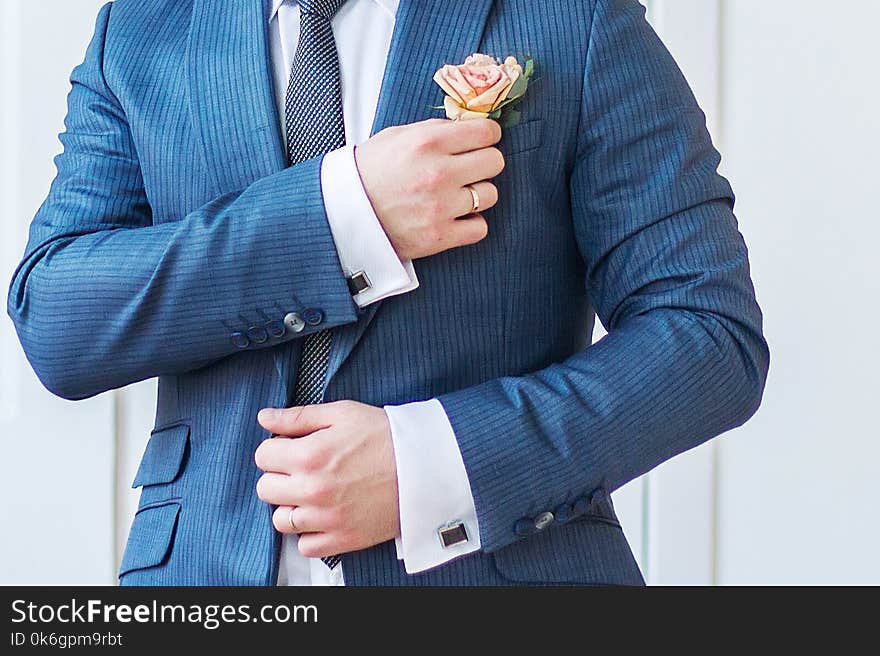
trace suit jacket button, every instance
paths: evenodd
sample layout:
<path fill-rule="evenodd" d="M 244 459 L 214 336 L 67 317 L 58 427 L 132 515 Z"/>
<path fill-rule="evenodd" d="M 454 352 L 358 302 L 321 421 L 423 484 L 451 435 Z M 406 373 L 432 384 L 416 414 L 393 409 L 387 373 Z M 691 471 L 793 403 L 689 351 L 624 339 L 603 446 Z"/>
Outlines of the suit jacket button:
<path fill-rule="evenodd" d="M 566 503 L 557 507 L 554 512 L 556 522 L 563 524 L 567 523 L 573 519 L 575 515 L 572 505 Z"/>
<path fill-rule="evenodd" d="M 254 326 L 248 329 L 247 335 L 250 340 L 255 343 L 260 344 L 265 343 L 268 339 L 268 334 L 265 328 L 261 326 Z"/>
<path fill-rule="evenodd" d="M 308 308 L 303 311 L 302 316 L 306 323 L 311 326 L 318 326 L 324 321 L 324 315 L 322 311 L 314 308 Z"/>
<path fill-rule="evenodd" d="M 587 514 L 590 508 L 590 499 L 587 497 L 579 497 L 575 502 L 573 507 L 574 515 L 578 517 Z"/>
<path fill-rule="evenodd" d="M 291 332 L 300 333 L 304 330 L 306 323 L 300 315 L 294 312 L 290 312 L 284 318 L 284 324 Z"/>
<path fill-rule="evenodd" d="M 266 323 L 265 327 L 269 335 L 274 338 L 280 338 L 284 336 L 286 329 L 284 322 L 281 320 L 273 320 Z"/>
<path fill-rule="evenodd" d="M 536 530 L 540 531 L 544 530 L 554 523 L 555 519 L 553 513 L 549 512 L 543 512 L 536 517 L 534 521 L 534 525 Z"/>
<path fill-rule="evenodd" d="M 514 529 L 515 534 L 519 537 L 528 537 L 536 532 L 533 521 L 530 519 L 521 519 L 516 522 Z"/>
<path fill-rule="evenodd" d="M 240 332 L 236 332 L 231 335 L 231 340 L 234 346 L 240 349 L 246 349 L 250 345 L 250 341 L 248 337 L 244 333 Z"/>

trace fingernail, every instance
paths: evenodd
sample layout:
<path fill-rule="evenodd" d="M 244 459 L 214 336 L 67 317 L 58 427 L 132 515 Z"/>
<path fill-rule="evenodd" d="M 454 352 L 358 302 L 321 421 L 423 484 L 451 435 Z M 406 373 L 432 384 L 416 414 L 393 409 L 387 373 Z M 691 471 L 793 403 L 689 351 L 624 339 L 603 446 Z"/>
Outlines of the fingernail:
<path fill-rule="evenodd" d="M 258 414 L 258 421 L 262 423 L 272 422 L 277 418 L 279 414 L 279 410 L 274 408 L 265 408 L 260 410 Z"/>

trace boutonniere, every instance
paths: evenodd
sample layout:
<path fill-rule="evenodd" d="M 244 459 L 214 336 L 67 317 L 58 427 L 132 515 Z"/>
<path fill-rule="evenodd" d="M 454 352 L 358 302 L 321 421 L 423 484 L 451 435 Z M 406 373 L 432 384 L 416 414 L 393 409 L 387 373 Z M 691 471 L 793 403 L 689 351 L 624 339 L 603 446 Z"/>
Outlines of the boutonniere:
<path fill-rule="evenodd" d="M 520 113 L 512 107 L 524 97 L 534 70 L 534 61 L 527 57 L 523 66 L 512 56 L 507 57 L 503 63 L 488 55 L 477 53 L 469 56 L 462 65 L 445 65 L 436 72 L 433 79 L 446 94 L 443 107 L 448 118 L 454 120 L 464 120 L 476 118 L 490 118 L 496 120 L 504 127 L 515 125 L 520 121 Z"/>

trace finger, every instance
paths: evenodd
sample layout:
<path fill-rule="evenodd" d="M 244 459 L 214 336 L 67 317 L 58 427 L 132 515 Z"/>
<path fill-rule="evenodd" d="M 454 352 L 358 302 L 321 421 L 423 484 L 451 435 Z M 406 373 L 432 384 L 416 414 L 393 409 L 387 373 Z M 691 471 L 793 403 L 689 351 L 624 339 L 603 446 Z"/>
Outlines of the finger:
<path fill-rule="evenodd" d="M 300 533 L 299 527 L 293 518 L 296 507 L 286 506 L 279 506 L 274 511 L 272 517 L 273 526 L 277 532 L 290 535 Z M 292 519 L 293 525 L 290 524 Z"/>
<path fill-rule="evenodd" d="M 483 240 L 488 234 L 488 225 L 484 217 L 479 214 L 472 214 L 464 218 L 453 221 L 450 231 L 451 238 L 454 246 L 463 246 L 475 244 Z"/>
<path fill-rule="evenodd" d="M 300 534 L 297 545 L 298 549 L 303 556 L 309 558 L 321 558 L 345 553 L 351 551 L 351 547 L 344 542 L 337 534 L 330 533 L 315 532 L 311 533 Z"/>
<path fill-rule="evenodd" d="M 265 472 L 283 473 L 288 475 L 298 471 L 301 467 L 303 458 L 301 444 L 301 440 L 284 437 L 277 437 L 264 440 L 257 449 L 253 458 L 258 468 Z"/>
<path fill-rule="evenodd" d="M 326 516 L 328 512 L 310 507 L 298 506 L 284 506 L 280 506 L 273 512 L 273 525 L 276 531 L 285 534 L 297 534 L 319 532 L 328 530 L 332 527 Z"/>
<path fill-rule="evenodd" d="M 462 184 L 467 184 L 492 179 L 499 175 L 505 169 L 505 158 L 499 149 L 490 147 L 454 156 L 451 168 L 457 180 Z"/>
<path fill-rule="evenodd" d="M 498 191 L 496 186 L 490 182 L 479 182 L 469 185 L 476 193 L 479 201 L 479 205 L 476 211 L 477 213 L 495 206 L 498 201 Z M 474 208 L 474 198 L 471 192 L 467 187 L 463 187 L 461 193 L 456 195 L 461 196 L 461 204 L 456 206 L 456 217 L 466 217 L 475 213 Z"/>
<path fill-rule="evenodd" d="M 330 426 L 332 422 L 330 416 L 333 412 L 328 410 L 328 406 L 318 405 L 293 407 L 284 409 L 267 408 L 260 411 L 257 418 L 260 425 L 271 433 L 289 437 L 301 437 Z"/>
<path fill-rule="evenodd" d="M 496 121 L 488 119 L 474 119 L 462 121 L 445 121 L 444 125 L 435 126 L 441 136 L 442 150 L 448 154 L 460 154 L 493 146 L 500 142 L 502 135 L 501 127 Z"/>
<path fill-rule="evenodd" d="M 263 474 L 257 482 L 256 491 L 258 498 L 265 503 L 281 506 L 296 506 L 305 502 L 306 495 L 302 485 L 297 478 L 282 474 L 272 472 Z"/>

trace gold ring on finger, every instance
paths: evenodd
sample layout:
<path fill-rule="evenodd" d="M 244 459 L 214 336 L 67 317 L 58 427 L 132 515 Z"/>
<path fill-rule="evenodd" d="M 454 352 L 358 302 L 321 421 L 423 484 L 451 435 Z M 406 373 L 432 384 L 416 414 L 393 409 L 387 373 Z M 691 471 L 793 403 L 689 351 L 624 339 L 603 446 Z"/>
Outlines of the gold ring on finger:
<path fill-rule="evenodd" d="M 474 213 L 478 213 L 480 208 L 480 197 L 476 189 L 473 185 L 466 185 L 465 188 L 471 193 L 473 204 L 471 212 Z"/>

